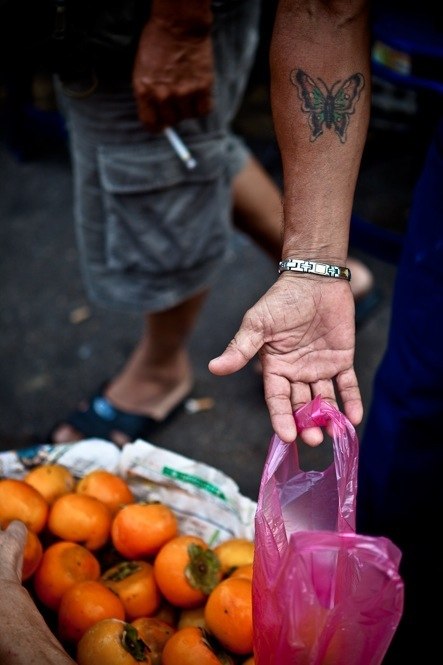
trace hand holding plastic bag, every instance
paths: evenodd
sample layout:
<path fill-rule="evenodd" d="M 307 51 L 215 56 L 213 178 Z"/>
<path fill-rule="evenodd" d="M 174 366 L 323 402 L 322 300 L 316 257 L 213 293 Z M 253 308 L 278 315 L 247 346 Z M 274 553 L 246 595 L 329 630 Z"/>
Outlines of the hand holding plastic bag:
<path fill-rule="evenodd" d="M 257 665 L 377 665 L 381 663 L 401 617 L 403 605 L 403 583 L 398 572 L 401 552 L 388 538 L 363 536 L 355 533 L 355 520 L 357 485 L 358 442 L 354 428 L 342 413 L 318 397 L 295 413 L 298 430 L 313 425 L 329 428 L 333 441 L 334 462 L 324 471 L 303 471 L 299 466 L 297 444 L 287 445 L 274 434 L 263 471 L 255 520 L 255 551 L 253 585 L 254 651 Z"/>

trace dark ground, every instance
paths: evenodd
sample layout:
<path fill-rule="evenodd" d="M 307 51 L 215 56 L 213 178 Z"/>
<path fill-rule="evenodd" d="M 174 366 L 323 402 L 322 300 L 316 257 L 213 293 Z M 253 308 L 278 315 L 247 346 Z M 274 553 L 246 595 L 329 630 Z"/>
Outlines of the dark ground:
<path fill-rule="evenodd" d="M 6 450 L 45 440 L 46 434 L 75 404 L 120 368 L 140 333 L 139 317 L 109 312 L 90 305 L 85 296 L 79 272 L 72 219 L 71 173 L 66 149 L 39 125 L 36 152 L 27 159 L 18 159 L 8 144 L 8 128 L 4 127 L 0 150 L 0 211 L 2 219 L 0 230 L 0 324 L 0 449 Z M 276 266 L 243 236 L 235 236 L 234 253 L 205 306 L 190 344 L 196 377 L 195 396 L 214 398 L 214 409 L 194 414 L 182 413 L 150 441 L 218 467 L 237 480 L 242 492 L 255 499 L 269 439 L 272 433 L 262 394 L 261 380 L 250 365 L 232 377 L 218 378 L 207 371 L 208 360 L 221 352 L 234 333 L 243 314 L 276 278 Z M 363 162 L 355 204 L 355 212 L 371 221 L 375 228 L 403 231 L 417 165 L 415 122 L 409 98 L 405 116 L 399 121 L 398 114 L 385 110 L 375 114 Z M 370 405 L 373 376 L 385 346 L 395 265 L 360 247 L 351 248 L 372 267 L 383 302 L 357 332 L 356 366 L 366 409 Z M 262 76 L 263 63 L 259 60 L 236 125 L 263 164 L 280 182 L 280 163 L 272 131 L 267 94 L 266 76 Z M 324 464 L 329 451 L 320 447 L 312 464 Z"/>

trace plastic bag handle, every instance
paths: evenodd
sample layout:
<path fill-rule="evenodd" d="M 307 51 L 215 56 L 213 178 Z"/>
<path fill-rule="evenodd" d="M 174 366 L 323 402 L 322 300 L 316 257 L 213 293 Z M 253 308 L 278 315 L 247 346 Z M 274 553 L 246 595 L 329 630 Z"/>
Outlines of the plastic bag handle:
<path fill-rule="evenodd" d="M 357 486 L 358 462 L 358 441 L 355 429 L 345 415 L 319 395 L 310 402 L 299 408 L 294 414 L 298 431 L 315 426 L 330 428 L 333 444 L 334 463 L 337 481 L 338 503 L 338 531 L 344 531 L 355 530 L 355 517 Z"/>

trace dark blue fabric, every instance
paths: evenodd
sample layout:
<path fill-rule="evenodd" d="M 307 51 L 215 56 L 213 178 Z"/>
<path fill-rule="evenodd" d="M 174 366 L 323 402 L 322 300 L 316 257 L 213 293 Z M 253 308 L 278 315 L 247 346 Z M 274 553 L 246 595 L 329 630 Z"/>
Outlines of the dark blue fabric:
<path fill-rule="evenodd" d="M 410 662 L 430 663 L 440 650 L 441 611 L 430 610 L 433 603 L 440 605 L 443 600 L 443 554 L 438 543 L 441 538 L 443 505 L 443 119 L 437 131 L 415 190 L 402 257 L 397 271 L 387 348 L 375 378 L 372 401 L 360 448 L 358 497 L 357 502 L 357 527 L 359 532 L 388 536 L 403 552 L 401 569 L 405 582 L 405 609 L 402 621 L 384 663 L 400 663 L 407 656 Z M 415 655 L 419 660 L 410 660 Z"/>

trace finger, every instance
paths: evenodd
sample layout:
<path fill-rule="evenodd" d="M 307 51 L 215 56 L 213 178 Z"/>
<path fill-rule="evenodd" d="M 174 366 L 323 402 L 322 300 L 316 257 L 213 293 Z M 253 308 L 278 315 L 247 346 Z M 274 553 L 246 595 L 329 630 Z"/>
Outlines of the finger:
<path fill-rule="evenodd" d="M 337 402 L 334 383 L 332 380 L 328 380 L 324 379 L 316 382 L 312 384 L 312 392 L 313 398 L 319 396 L 326 401 L 336 408 L 339 408 Z M 332 422 L 329 422 L 326 426 L 326 430 L 329 435 L 332 436 Z"/>
<path fill-rule="evenodd" d="M 265 400 L 270 414 L 271 422 L 274 431 L 281 440 L 286 443 L 293 443 L 297 435 L 297 430 L 294 418 L 291 400 L 291 390 L 289 381 L 284 377 L 264 371 L 263 378 Z"/>
<path fill-rule="evenodd" d="M 211 96 L 206 93 L 196 92 L 194 94 L 177 98 L 177 106 L 179 107 L 180 119 L 193 118 L 198 118 L 206 115 L 212 110 L 212 101 Z"/>
<path fill-rule="evenodd" d="M 361 423 L 363 416 L 363 406 L 360 391 L 356 374 L 353 368 L 352 368 L 339 374 L 336 379 L 337 388 L 339 392 L 343 405 L 343 408 L 346 416 L 353 426 L 357 426 Z"/>
<path fill-rule="evenodd" d="M 180 121 L 186 117 L 183 113 L 182 108 L 176 98 L 169 97 L 163 101 L 158 103 L 157 112 L 158 110 L 159 122 L 163 128 L 167 126 L 173 127 L 177 125 Z"/>
<path fill-rule="evenodd" d="M 21 580 L 24 550 L 27 537 L 27 529 L 24 523 L 14 519 L 5 529 L 5 533 L 9 535 L 5 550 L 5 557 L 2 562 L 3 569 L 7 574 L 8 570 L 8 566 L 10 566 L 17 576 L 19 580 Z"/>
<path fill-rule="evenodd" d="M 164 127 L 164 125 L 160 115 L 156 103 L 155 105 L 151 99 L 149 102 L 143 99 L 139 99 L 137 102 L 138 117 L 147 130 L 153 133 L 159 133 Z"/>
<path fill-rule="evenodd" d="M 220 356 L 213 359 L 209 362 L 208 367 L 212 374 L 223 376 L 237 371 L 241 369 L 248 363 L 251 358 L 255 356 L 263 344 L 263 337 L 261 333 L 253 330 L 242 322 L 242 325 L 237 333 Z"/>
<path fill-rule="evenodd" d="M 18 520 L 12 520 L 6 528 L 5 531 L 12 536 L 22 545 L 24 544 L 27 536 L 27 527 L 22 521 Z"/>
<path fill-rule="evenodd" d="M 335 393 L 335 389 L 333 381 L 329 379 L 325 379 L 314 382 L 311 384 L 312 394 L 313 398 L 319 396 L 326 401 L 327 401 L 337 408 L 337 402 Z"/>
<path fill-rule="evenodd" d="M 312 400 L 312 393 L 310 385 L 302 382 L 294 382 L 291 387 L 291 402 L 293 406 L 293 410 L 295 411 L 302 406 Z M 313 447 L 318 446 L 323 440 L 323 434 L 320 427 L 310 427 L 312 428 L 307 428 L 298 433 L 302 441 L 306 444 Z"/>

